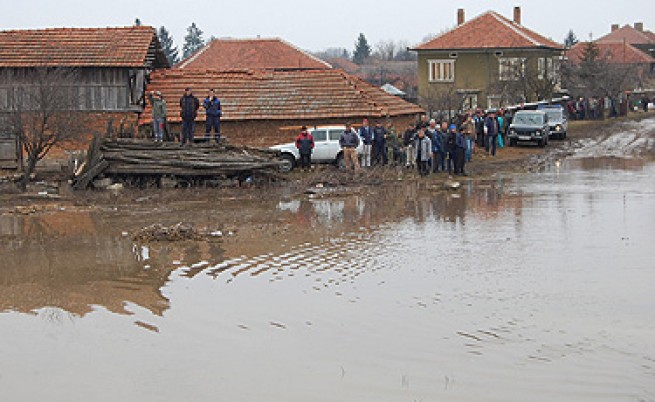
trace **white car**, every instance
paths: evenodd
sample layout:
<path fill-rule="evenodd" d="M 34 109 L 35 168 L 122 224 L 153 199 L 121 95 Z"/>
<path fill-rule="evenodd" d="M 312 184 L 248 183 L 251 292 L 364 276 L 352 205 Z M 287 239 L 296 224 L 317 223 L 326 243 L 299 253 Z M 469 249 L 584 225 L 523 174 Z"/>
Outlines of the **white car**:
<path fill-rule="evenodd" d="M 314 137 L 315 146 L 312 155 L 312 163 L 330 163 L 342 168 L 344 167 L 343 153 L 339 143 L 340 138 L 345 129 L 345 126 L 326 126 L 322 127 L 316 127 L 308 129 L 309 133 Z M 291 171 L 296 165 L 300 158 L 299 153 L 294 141 L 289 143 L 277 145 L 269 148 L 280 152 L 284 163 L 279 170 L 285 172 Z M 357 150 L 360 155 L 363 151 L 363 144 L 360 137 L 360 143 Z"/>

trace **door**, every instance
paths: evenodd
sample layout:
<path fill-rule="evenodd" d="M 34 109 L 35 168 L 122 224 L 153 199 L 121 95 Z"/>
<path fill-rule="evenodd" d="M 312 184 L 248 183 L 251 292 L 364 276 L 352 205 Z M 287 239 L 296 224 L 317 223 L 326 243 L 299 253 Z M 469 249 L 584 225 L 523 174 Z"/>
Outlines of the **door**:
<path fill-rule="evenodd" d="M 323 129 L 313 130 L 311 133 L 314 139 L 315 147 L 312 156 L 312 161 L 324 161 L 329 159 L 329 141 L 327 141 L 327 130 Z"/>

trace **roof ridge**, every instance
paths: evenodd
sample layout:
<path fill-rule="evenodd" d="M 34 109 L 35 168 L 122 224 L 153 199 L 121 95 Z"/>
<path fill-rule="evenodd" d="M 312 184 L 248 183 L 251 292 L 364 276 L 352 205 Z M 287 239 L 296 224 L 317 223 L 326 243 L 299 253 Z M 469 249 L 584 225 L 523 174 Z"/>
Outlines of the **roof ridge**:
<path fill-rule="evenodd" d="M 493 12 L 492 10 L 488 10 L 472 19 L 466 21 L 461 24 L 455 26 L 436 36 L 414 46 L 415 49 L 427 44 L 440 38 L 454 31 L 459 28 L 469 24 L 470 23 L 484 16 Z"/>
<path fill-rule="evenodd" d="M 545 46 L 537 41 L 529 35 L 522 31 L 519 27 L 524 28 L 523 26 L 515 22 L 512 22 L 501 15 L 494 11 L 491 11 L 490 14 L 500 22 L 518 34 L 532 43 L 536 46 Z M 514 25 L 519 25 L 517 26 Z"/>
<path fill-rule="evenodd" d="M 185 59 L 180 62 L 176 67 L 179 69 L 181 69 L 185 68 L 188 64 L 192 62 L 203 53 L 212 46 L 212 44 L 218 39 L 215 39 L 207 43 L 199 49 Z"/>
<path fill-rule="evenodd" d="M 331 69 L 335 67 L 323 60 L 301 49 L 295 45 L 280 38 L 276 38 L 277 40 L 290 47 L 296 50 L 306 56 L 322 64 Z"/>

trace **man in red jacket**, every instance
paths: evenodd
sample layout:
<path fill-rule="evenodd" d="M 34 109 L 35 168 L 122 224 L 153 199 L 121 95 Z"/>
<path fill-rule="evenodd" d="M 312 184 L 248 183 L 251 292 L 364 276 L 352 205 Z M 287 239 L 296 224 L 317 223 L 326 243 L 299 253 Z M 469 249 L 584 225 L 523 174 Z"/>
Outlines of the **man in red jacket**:
<path fill-rule="evenodd" d="M 303 126 L 301 129 L 301 132 L 296 139 L 296 147 L 298 148 L 300 156 L 300 166 L 303 170 L 307 170 L 311 169 L 311 158 L 312 152 L 314 148 L 314 140 L 312 135 L 308 132 L 307 127 Z"/>

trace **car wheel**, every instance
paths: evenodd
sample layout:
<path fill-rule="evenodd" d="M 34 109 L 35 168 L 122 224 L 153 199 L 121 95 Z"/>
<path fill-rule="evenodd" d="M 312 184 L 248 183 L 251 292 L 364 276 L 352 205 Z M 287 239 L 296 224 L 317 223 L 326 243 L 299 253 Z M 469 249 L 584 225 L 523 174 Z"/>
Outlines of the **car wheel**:
<path fill-rule="evenodd" d="M 516 147 L 517 145 L 517 140 L 515 139 L 510 139 L 509 144 L 510 147 Z"/>
<path fill-rule="evenodd" d="M 545 141 L 544 139 L 540 139 L 539 141 L 538 139 L 537 145 L 542 148 L 545 147 Z"/>
<path fill-rule="evenodd" d="M 560 134 L 560 138 L 563 140 L 567 139 L 566 138 L 566 132 L 563 132 Z"/>
<path fill-rule="evenodd" d="M 279 168 L 279 171 L 285 173 L 290 172 L 295 166 L 295 159 L 293 155 L 287 154 L 283 154 L 280 159 L 281 163 L 282 162 Z"/>

